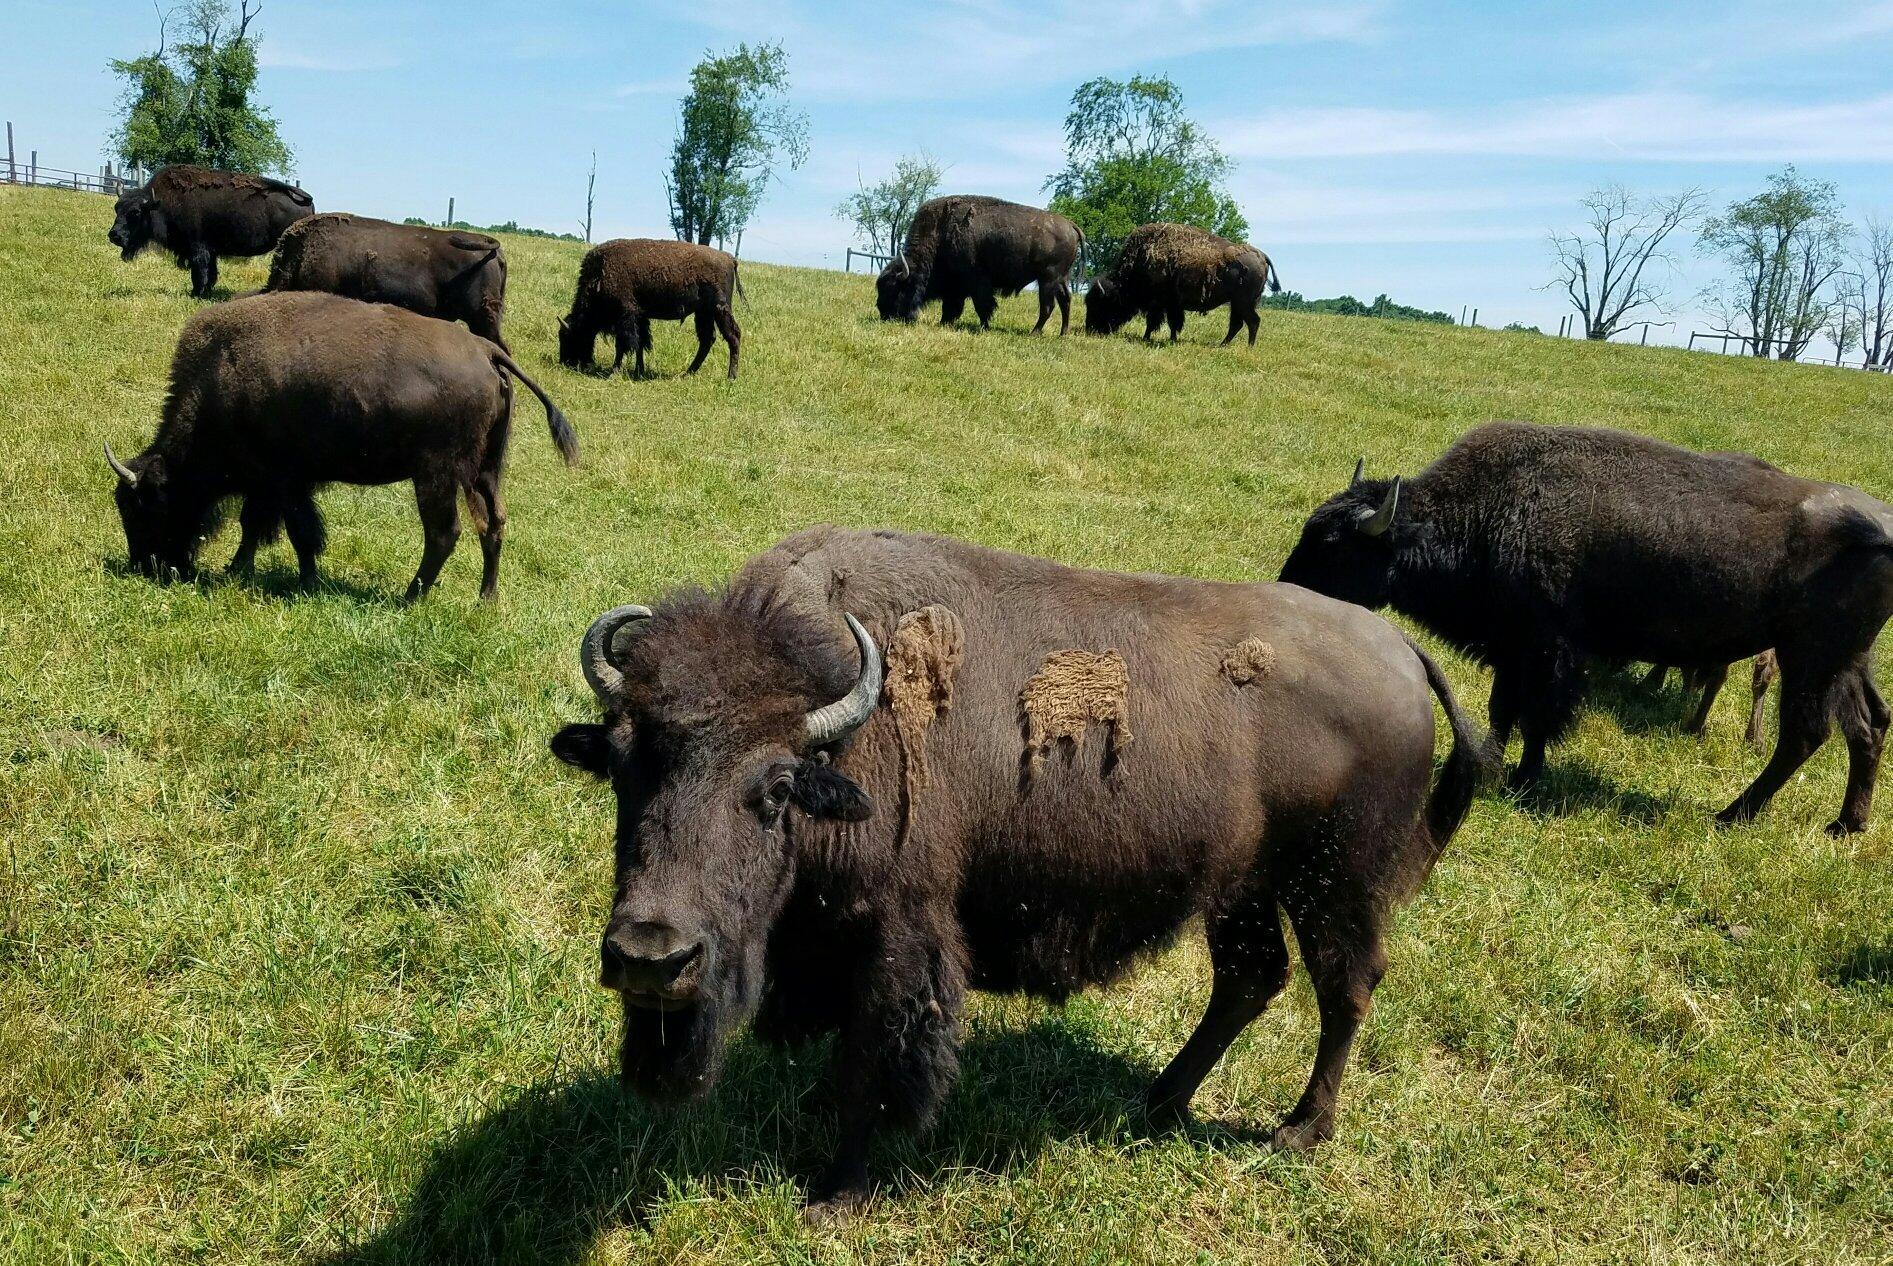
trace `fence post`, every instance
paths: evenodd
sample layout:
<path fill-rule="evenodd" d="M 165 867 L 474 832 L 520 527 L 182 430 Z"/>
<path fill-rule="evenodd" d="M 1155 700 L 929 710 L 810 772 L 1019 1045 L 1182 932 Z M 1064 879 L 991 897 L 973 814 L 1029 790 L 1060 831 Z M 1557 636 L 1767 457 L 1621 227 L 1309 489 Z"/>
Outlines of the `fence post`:
<path fill-rule="evenodd" d="M 1640 340 L 1640 345 L 1647 345 L 1647 338 L 1649 326 L 1645 324 L 1642 330 L 1642 334 Z"/>
<path fill-rule="evenodd" d="M 17 183 L 17 175 L 14 158 L 14 139 L 12 122 L 8 120 L 6 124 L 7 142 L 8 174 L 9 183 Z"/>
<path fill-rule="evenodd" d="M 1478 310 L 1475 306 L 1472 310 L 1471 325 L 1472 327 L 1476 328 L 1478 324 Z"/>
<path fill-rule="evenodd" d="M 451 228 L 454 222 L 454 208 L 455 202 L 454 198 L 450 196 L 446 222 L 446 227 Z"/>
<path fill-rule="evenodd" d="M 31 151 L 29 174 L 29 184 L 37 184 L 37 150 Z"/>

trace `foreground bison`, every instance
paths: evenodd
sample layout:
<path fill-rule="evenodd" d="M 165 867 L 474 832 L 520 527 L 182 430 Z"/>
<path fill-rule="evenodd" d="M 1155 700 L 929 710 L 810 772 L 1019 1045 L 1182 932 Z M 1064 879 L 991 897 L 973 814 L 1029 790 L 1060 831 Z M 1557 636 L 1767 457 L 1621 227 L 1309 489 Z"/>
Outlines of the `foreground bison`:
<path fill-rule="evenodd" d="M 1474 429 L 1411 481 L 1356 480 L 1313 514 L 1282 571 L 1282 579 L 1375 608 L 1391 605 L 1492 666 L 1491 721 L 1500 742 L 1517 723 L 1525 745 L 1516 781 L 1529 784 L 1543 769 L 1545 746 L 1566 732 L 1582 697 L 1585 658 L 1714 668 L 1774 648 L 1782 679 L 1777 746 L 1761 775 L 1718 815 L 1724 824 L 1751 819 L 1823 742 L 1837 719 L 1851 755 L 1847 791 L 1830 833 L 1861 831 L 1867 822 L 1890 715 L 1872 678 L 1871 647 L 1893 607 L 1893 508 L 1852 488 L 1795 477 L 1745 457 L 1698 453 L 1618 431 L 1497 423 Z"/>
<path fill-rule="evenodd" d="M 322 293 L 295 292 L 252 296 L 200 312 L 186 324 L 175 352 L 163 417 L 153 442 L 127 464 L 104 450 L 119 481 L 115 494 L 133 563 L 146 571 L 191 574 L 199 546 L 213 529 L 221 501 L 240 496 L 242 536 L 232 569 L 249 571 L 257 549 L 286 527 L 306 584 L 313 584 L 325 534 L 313 493 L 326 483 L 380 484 L 412 480 L 424 530 L 424 556 L 406 596 L 417 599 L 432 585 L 459 538 L 458 499 L 464 495 L 484 550 L 481 597 L 493 599 L 506 516 L 499 489 L 512 419 L 510 375 L 526 385 L 544 404 L 554 443 L 568 463 L 576 459 L 576 436 L 560 411 L 499 346 L 446 322 Z"/>
<path fill-rule="evenodd" d="M 694 318 L 699 347 L 686 373 L 695 373 L 703 364 L 719 331 L 729 346 L 728 380 L 737 376 L 742 334 L 733 314 L 732 296 L 742 294 L 736 258 L 712 247 L 666 239 L 615 239 L 591 248 L 582 260 L 571 311 L 559 323 L 560 360 L 570 368 L 592 367 L 596 337 L 605 331 L 614 335 L 616 355 L 610 371 L 616 373 L 629 350 L 635 352 L 633 375 L 643 377 L 645 352 L 651 347 L 650 321 Z"/>
<path fill-rule="evenodd" d="M 999 297 L 1017 294 L 1030 284 L 1038 287 L 1039 315 L 1034 334 L 1043 329 L 1056 302 L 1061 316 L 1061 336 L 1069 327 L 1070 294 L 1068 277 L 1084 244 L 1083 234 L 1071 220 L 1055 213 L 986 196 L 955 195 L 927 201 L 916 213 L 903 248 L 877 278 L 877 307 L 882 320 L 916 320 L 923 305 L 936 299 L 942 303 L 942 325 L 956 322 L 970 298 L 983 329 L 989 326 Z"/>
<path fill-rule="evenodd" d="M 302 219 L 286 230 L 274 251 L 267 291 L 317 290 L 366 301 L 393 304 L 429 317 L 464 322 L 471 331 L 506 348 L 501 332 L 507 276 L 506 260 L 499 239 L 480 233 L 403 224 L 345 213 L 326 213 Z"/>
<path fill-rule="evenodd" d="M 725 1041 L 749 1017 L 766 1040 L 792 1041 L 834 1031 L 841 1146 L 813 1199 L 843 1209 L 866 1197 L 869 1141 L 878 1128 L 926 1123 L 957 1075 L 956 1032 L 968 987 L 1056 997 L 1115 978 L 1197 915 L 1204 917 L 1215 979 L 1204 1019 L 1147 1095 L 1158 1116 L 1177 1116 L 1227 1047 L 1286 983 L 1290 966 L 1280 915 L 1287 914 L 1320 1004 L 1321 1034 L 1311 1079 L 1274 1139 L 1300 1149 L 1331 1134 L 1343 1064 L 1385 963 L 1381 932 L 1392 908 L 1421 882 L 1466 813 L 1485 752 L 1430 659 L 1370 613 L 1295 588 L 1084 571 L 936 537 L 816 527 L 749 561 L 724 592 L 685 591 L 651 609 L 616 607 L 591 625 L 580 656 L 605 721 L 566 726 L 551 742 L 561 760 L 611 780 L 618 802 L 616 895 L 602 945 L 601 983 L 623 996 L 622 1075 L 628 1085 L 662 1100 L 699 1094 L 717 1078 Z M 1435 727 L 1428 686 L 1445 706 L 1454 746 L 1430 795 Z"/>
<path fill-rule="evenodd" d="M 1181 334 L 1186 312 L 1206 312 L 1227 304 L 1231 312 L 1224 347 L 1247 325 L 1249 345 L 1254 346 L 1260 323 L 1258 307 L 1265 290 L 1279 293 L 1281 287 L 1269 257 L 1248 244 L 1236 243 L 1191 225 L 1155 223 L 1136 228 L 1127 238 L 1117 266 L 1093 282 L 1085 296 L 1087 333 L 1113 334 L 1138 313 L 1146 318 L 1146 341 L 1167 321 L 1173 341 Z"/>
<path fill-rule="evenodd" d="M 160 168 L 148 183 L 117 198 L 114 224 L 107 237 L 127 262 L 151 245 L 172 253 L 178 265 L 191 270 L 193 297 L 206 297 L 217 281 L 219 257 L 247 257 L 270 253 L 287 227 L 315 212 L 312 197 L 302 189 L 263 177 L 180 164 Z"/>

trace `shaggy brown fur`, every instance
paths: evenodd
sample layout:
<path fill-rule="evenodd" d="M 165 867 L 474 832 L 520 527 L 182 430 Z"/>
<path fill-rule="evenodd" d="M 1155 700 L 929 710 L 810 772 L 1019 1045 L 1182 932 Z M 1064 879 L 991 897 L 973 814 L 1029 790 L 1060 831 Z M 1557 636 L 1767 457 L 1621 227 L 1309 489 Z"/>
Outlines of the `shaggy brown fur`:
<path fill-rule="evenodd" d="M 1281 290 L 1270 259 L 1254 247 L 1226 239 L 1193 226 L 1162 222 L 1140 226 L 1127 237 L 1116 267 L 1093 283 L 1086 295 L 1086 331 L 1093 333 L 1113 333 L 1139 312 L 1147 317 L 1146 340 L 1167 320 L 1172 341 L 1181 333 L 1185 312 L 1205 312 L 1226 304 L 1231 308 L 1226 346 L 1246 324 L 1252 346 L 1259 328 L 1258 306 L 1265 289 Z"/>
<path fill-rule="evenodd" d="M 327 213 L 302 219 L 285 231 L 274 251 L 267 291 L 320 290 L 370 302 L 390 303 L 429 317 L 464 322 L 471 331 L 506 348 L 501 332 L 508 268 L 500 240 L 486 234 L 396 223 L 347 213 Z"/>
<path fill-rule="evenodd" d="M 313 493 L 326 483 L 380 484 L 412 480 L 423 524 L 426 548 L 407 597 L 416 599 L 432 585 L 460 535 L 457 501 L 463 495 L 482 540 L 482 598 L 494 598 L 506 514 L 499 490 L 511 423 L 511 378 L 524 383 L 543 403 L 554 442 L 568 463 L 576 461 L 576 438 L 564 416 L 500 347 L 449 323 L 315 291 L 249 296 L 198 312 L 180 334 L 161 423 L 151 444 L 120 471 L 116 495 L 132 561 L 150 572 L 192 572 L 199 546 L 214 525 L 216 508 L 225 498 L 242 497 L 242 539 L 232 569 L 249 571 L 258 548 L 286 526 L 306 583 L 313 583 L 324 536 Z"/>
<path fill-rule="evenodd" d="M 886 650 L 885 696 L 895 720 L 900 743 L 907 811 L 911 812 L 915 792 L 929 784 L 925 746 L 926 732 L 937 716 L 951 709 L 953 681 L 965 652 L 964 631 L 957 616 L 944 607 L 930 605 L 901 616 Z"/>
<path fill-rule="evenodd" d="M 1082 747 L 1088 725 L 1094 721 L 1111 729 L 1107 761 L 1112 762 L 1134 740 L 1129 721 L 1128 679 L 1125 661 L 1115 649 L 1097 653 L 1080 650 L 1062 650 L 1049 655 L 1020 692 L 1020 709 L 1025 721 L 1025 741 L 1029 772 L 1038 772 L 1046 751 L 1059 740 L 1070 739 L 1075 748 Z"/>
<path fill-rule="evenodd" d="M 219 171 L 188 165 L 162 167 L 147 184 L 117 198 L 114 224 L 107 237 L 127 261 L 153 244 L 171 253 L 180 267 L 191 269 L 193 296 L 205 298 L 216 283 L 219 257 L 246 257 L 270 252 L 287 226 L 314 213 L 313 198 L 300 188 L 255 175 Z"/>
<path fill-rule="evenodd" d="M 1061 315 L 1061 336 L 1069 326 L 1070 289 L 1067 278 L 1083 247 L 1084 235 L 1071 220 L 1055 213 L 986 196 L 954 195 L 925 202 L 917 211 L 901 252 L 877 278 L 877 308 L 882 319 L 914 321 L 924 304 L 936 299 L 942 302 L 942 325 L 957 321 L 970 298 L 983 329 L 989 326 L 999 297 L 1017 294 L 1030 284 L 1038 287 L 1040 313 L 1033 333 L 1043 330 L 1055 303 Z"/>
<path fill-rule="evenodd" d="M 918 1127 L 931 1117 L 957 1074 L 957 1028 L 969 987 L 1060 996 L 1114 978 L 1200 916 L 1215 977 L 1204 1019 L 1148 1093 L 1154 1116 L 1176 1118 L 1224 1051 L 1286 983 L 1290 961 L 1281 918 L 1290 919 L 1319 1004 L 1321 1040 L 1305 1093 L 1274 1136 L 1282 1147 L 1309 1147 L 1331 1133 L 1346 1054 L 1385 965 L 1381 928 L 1463 819 L 1485 764 L 1483 738 L 1461 713 L 1436 665 L 1392 627 L 1364 610 L 1284 587 L 1088 571 L 936 537 L 822 527 L 799 533 L 746 563 L 725 592 L 674 594 L 603 646 L 602 724 L 566 726 L 552 742 L 559 759 L 610 779 L 617 798 L 617 882 L 600 958 L 623 997 L 622 1075 L 637 1090 L 662 1099 L 701 1094 L 714 1082 L 725 1043 L 747 1017 L 766 1041 L 799 1041 L 832 1031 L 841 1143 L 814 1199 L 847 1209 L 867 1196 L 869 1139 L 884 1126 Z M 1021 701 L 1052 733 L 1137 708 L 1137 744 L 1108 779 L 1081 762 L 1048 761 L 1038 777 L 1021 778 Z M 885 645 L 902 681 L 850 736 L 811 740 L 804 715 L 848 693 L 862 662 L 841 615 L 850 612 Z M 1220 666 L 1227 647 L 1261 637 L 1301 671 L 1274 674 L 1267 689 L 1232 690 Z M 930 779 L 924 814 L 894 815 L 917 722 L 923 724 Z M 1452 752 L 1433 784 L 1433 694 L 1444 705 Z"/>
<path fill-rule="evenodd" d="M 1258 638 L 1248 638 L 1231 648 L 1223 657 L 1222 670 L 1232 683 L 1242 687 L 1275 671 L 1276 655 L 1272 645 Z"/>
<path fill-rule="evenodd" d="M 571 311 L 559 324 L 560 359 L 570 368 L 591 368 L 597 335 L 608 331 L 615 337 L 616 355 L 610 372 L 616 373 L 630 350 L 634 355 L 633 375 L 645 376 L 644 354 L 651 346 L 650 321 L 694 318 L 699 347 L 686 373 L 696 373 L 720 332 L 729 347 L 728 380 L 737 376 L 742 334 L 733 314 L 732 297 L 742 293 L 736 258 L 714 248 L 668 239 L 615 239 L 594 247 L 583 257 Z"/>

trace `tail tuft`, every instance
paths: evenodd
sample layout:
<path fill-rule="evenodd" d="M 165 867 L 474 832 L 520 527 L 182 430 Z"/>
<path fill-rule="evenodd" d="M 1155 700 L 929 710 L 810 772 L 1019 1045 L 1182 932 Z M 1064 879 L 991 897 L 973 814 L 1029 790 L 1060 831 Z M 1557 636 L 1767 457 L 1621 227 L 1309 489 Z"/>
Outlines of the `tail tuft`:
<path fill-rule="evenodd" d="M 567 466 L 576 466 L 578 458 L 578 440 L 574 429 L 567 418 L 540 386 L 525 374 L 504 349 L 488 340 L 493 364 L 523 384 L 538 398 L 545 410 L 551 438 Z"/>
<path fill-rule="evenodd" d="M 1454 743 L 1426 806 L 1427 825 L 1437 857 L 1463 822 L 1479 789 L 1499 772 L 1499 755 L 1481 728 L 1468 717 L 1458 703 L 1441 668 L 1410 636 L 1406 641 L 1423 666 L 1428 683 L 1446 714 Z"/>

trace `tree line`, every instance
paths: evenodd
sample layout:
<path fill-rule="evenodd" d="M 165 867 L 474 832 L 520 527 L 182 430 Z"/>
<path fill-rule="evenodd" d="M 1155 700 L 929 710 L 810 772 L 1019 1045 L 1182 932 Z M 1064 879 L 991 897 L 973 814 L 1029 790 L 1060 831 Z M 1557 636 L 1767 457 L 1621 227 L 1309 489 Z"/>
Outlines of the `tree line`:
<path fill-rule="evenodd" d="M 1697 253 L 1720 261 L 1725 273 L 1695 296 L 1714 324 L 1710 332 L 1738 340 L 1750 356 L 1796 360 L 1816 337 L 1826 336 L 1841 356 L 1858 350 L 1868 368 L 1885 368 L 1893 358 L 1893 225 L 1869 216 L 1859 228 L 1847 223 L 1835 184 L 1804 176 L 1791 165 L 1767 177 L 1763 190 L 1709 214 L 1707 193 L 1695 187 L 1665 196 L 1642 196 L 1614 183 L 1594 190 L 1580 203 L 1587 212 L 1582 227 L 1549 235 L 1555 275 L 1549 285 L 1563 291 L 1590 339 L 1605 339 L 1671 311 L 1666 276 L 1677 266 L 1671 239 L 1694 228 Z"/>

